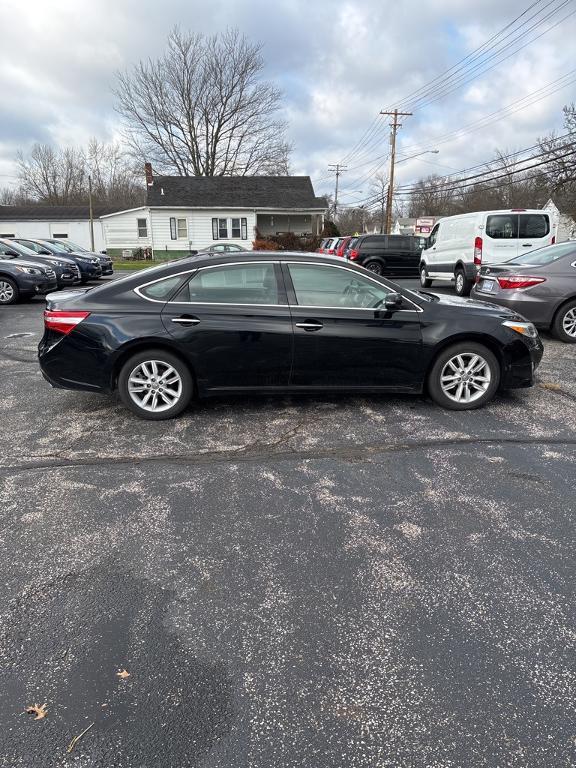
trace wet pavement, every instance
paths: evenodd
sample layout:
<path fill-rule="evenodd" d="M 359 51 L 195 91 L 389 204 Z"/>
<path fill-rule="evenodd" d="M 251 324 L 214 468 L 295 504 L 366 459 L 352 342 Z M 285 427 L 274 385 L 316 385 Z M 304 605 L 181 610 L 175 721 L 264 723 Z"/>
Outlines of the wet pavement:
<path fill-rule="evenodd" d="M 576 766 L 576 670 L 574 521 L 576 468 L 576 348 L 545 337 L 545 354 L 536 388 L 502 394 L 483 411 L 447 413 L 419 397 L 229 398 L 200 403 L 174 422 L 139 422 L 114 398 L 51 389 L 40 376 L 34 353 L 41 329 L 42 301 L 0 309 L 0 498 L 3 600 L 0 605 L 0 766 L 30 768 L 65 765 L 148 768 L 292 768 L 398 768 Z M 37 721 L 22 711 L 32 703 L 47 704 L 48 717 Z M 67 745 L 91 725 L 69 754 Z"/>

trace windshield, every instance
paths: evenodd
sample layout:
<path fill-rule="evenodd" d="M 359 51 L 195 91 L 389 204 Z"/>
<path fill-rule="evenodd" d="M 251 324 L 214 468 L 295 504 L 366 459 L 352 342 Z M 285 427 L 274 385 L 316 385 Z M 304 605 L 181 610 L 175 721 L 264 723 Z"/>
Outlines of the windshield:
<path fill-rule="evenodd" d="M 36 252 L 19 243 L 14 242 L 9 240 L 2 240 L 0 242 L 3 246 L 8 247 L 9 250 L 12 250 L 22 256 L 32 257 L 33 256 L 37 256 Z"/>
<path fill-rule="evenodd" d="M 88 250 L 83 247 L 77 244 L 70 241 L 58 241 L 52 243 L 55 245 L 62 246 L 66 251 L 71 253 L 76 252 L 85 252 Z"/>
<path fill-rule="evenodd" d="M 536 266 L 549 264 L 565 256 L 572 254 L 576 257 L 576 242 L 568 242 L 535 250 L 521 255 L 507 262 L 511 264 L 524 265 L 531 265 Z"/>
<path fill-rule="evenodd" d="M 67 248 L 62 244 L 58 242 L 54 242 L 52 241 L 48 242 L 44 241 L 47 247 L 47 250 L 56 251 L 56 252 L 65 254 L 70 252 L 68 248 Z"/>

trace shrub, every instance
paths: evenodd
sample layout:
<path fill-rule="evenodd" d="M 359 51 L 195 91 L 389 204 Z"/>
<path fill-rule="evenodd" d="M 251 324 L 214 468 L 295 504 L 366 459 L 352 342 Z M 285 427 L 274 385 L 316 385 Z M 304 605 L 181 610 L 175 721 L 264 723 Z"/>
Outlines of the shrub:
<path fill-rule="evenodd" d="M 280 246 L 275 242 L 271 239 L 258 239 L 253 241 L 252 245 L 254 250 L 259 251 L 273 251 L 280 250 Z"/>

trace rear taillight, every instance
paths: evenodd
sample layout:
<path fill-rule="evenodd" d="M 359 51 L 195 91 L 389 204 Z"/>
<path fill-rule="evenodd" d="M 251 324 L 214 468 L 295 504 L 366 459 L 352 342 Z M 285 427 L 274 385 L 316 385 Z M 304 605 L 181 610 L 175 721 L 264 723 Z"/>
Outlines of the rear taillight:
<path fill-rule="evenodd" d="M 44 310 L 44 324 L 46 329 L 56 331 L 68 335 L 75 327 L 89 316 L 91 312 L 79 311 L 51 310 Z"/>
<path fill-rule="evenodd" d="M 357 250 L 353 249 L 349 251 L 349 259 L 354 260 L 358 258 L 359 254 L 359 253 Z"/>
<path fill-rule="evenodd" d="M 509 275 L 496 278 L 499 284 L 502 289 L 513 289 L 528 288 L 541 283 L 545 282 L 545 278 L 541 277 L 522 275 Z"/>
<path fill-rule="evenodd" d="M 334 249 L 328 249 L 326 253 L 329 255 L 334 255 Z"/>
<path fill-rule="evenodd" d="M 480 266 L 482 262 L 482 254 L 483 242 L 481 237 L 476 237 L 474 244 L 474 265 Z"/>

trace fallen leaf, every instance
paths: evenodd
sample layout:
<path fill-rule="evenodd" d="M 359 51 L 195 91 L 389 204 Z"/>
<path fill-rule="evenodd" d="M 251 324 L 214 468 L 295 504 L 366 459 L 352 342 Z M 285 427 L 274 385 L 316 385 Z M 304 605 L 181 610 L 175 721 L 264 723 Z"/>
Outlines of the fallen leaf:
<path fill-rule="evenodd" d="M 130 673 L 128 672 L 124 669 L 120 670 L 116 673 L 119 678 L 124 679 L 125 679 L 130 676 Z"/>
<path fill-rule="evenodd" d="M 34 720 L 44 719 L 47 715 L 48 710 L 46 708 L 46 702 L 40 706 L 36 704 L 32 706 L 26 708 L 26 714 L 36 714 Z"/>

